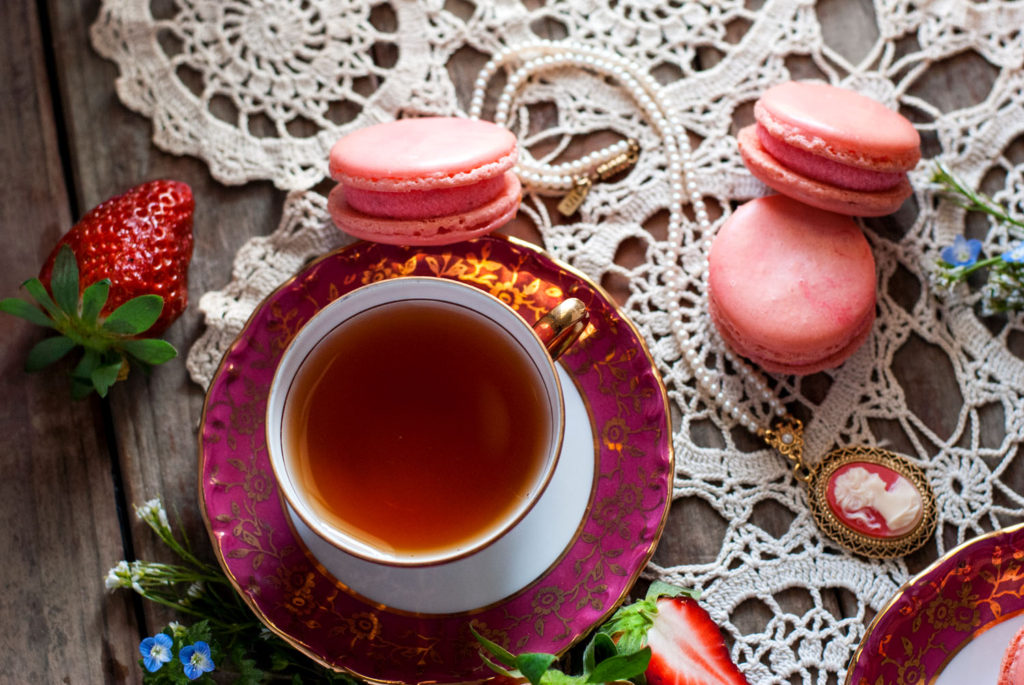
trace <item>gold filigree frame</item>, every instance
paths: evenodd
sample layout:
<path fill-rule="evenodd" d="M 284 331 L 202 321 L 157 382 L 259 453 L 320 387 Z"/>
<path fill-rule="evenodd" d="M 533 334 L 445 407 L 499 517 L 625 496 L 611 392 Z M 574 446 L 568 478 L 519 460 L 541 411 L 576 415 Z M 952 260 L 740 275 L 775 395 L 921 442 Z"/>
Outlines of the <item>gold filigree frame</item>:
<path fill-rule="evenodd" d="M 886 559 L 905 556 L 921 548 L 933 534 L 937 520 L 935 499 L 924 472 L 902 456 L 881 448 L 864 446 L 851 446 L 830 451 L 811 472 L 807 484 L 807 497 L 809 506 L 817 524 L 828 537 L 852 552 L 873 558 Z M 914 528 L 902 535 L 888 538 L 874 537 L 858 532 L 842 521 L 829 505 L 827 494 L 828 484 L 833 474 L 842 467 L 854 463 L 871 463 L 892 470 L 908 480 L 922 497 L 922 514 Z"/>

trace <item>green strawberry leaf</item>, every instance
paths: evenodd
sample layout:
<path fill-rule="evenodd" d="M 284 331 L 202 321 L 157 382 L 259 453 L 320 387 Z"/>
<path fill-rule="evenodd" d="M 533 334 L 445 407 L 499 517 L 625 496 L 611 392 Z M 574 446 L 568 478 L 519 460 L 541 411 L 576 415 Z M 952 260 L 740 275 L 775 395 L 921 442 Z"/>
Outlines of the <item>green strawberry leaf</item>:
<path fill-rule="evenodd" d="M 83 291 L 81 301 L 81 319 L 89 328 L 96 324 L 98 316 L 103 307 L 107 301 L 110 289 L 111 283 L 109 279 L 103 279 L 90 285 Z"/>
<path fill-rule="evenodd" d="M 91 376 L 93 371 L 99 366 L 100 360 L 100 355 L 96 350 L 89 348 L 85 348 L 83 355 L 76 367 L 71 372 L 72 378 L 78 380 L 86 382 L 91 388 Z"/>
<path fill-rule="evenodd" d="M 594 634 L 592 639 L 585 649 L 583 657 L 584 665 L 583 663 L 584 675 L 589 676 L 595 669 L 597 664 L 606 659 L 615 656 L 619 653 L 615 643 L 611 637 L 607 634 L 598 632 Z"/>
<path fill-rule="evenodd" d="M 136 297 L 122 304 L 107 317 L 100 327 L 109 332 L 124 335 L 136 335 L 149 329 L 157 320 L 162 312 L 163 300 L 159 295 L 149 294 Z"/>
<path fill-rule="evenodd" d="M 177 350 L 169 343 L 161 339 L 144 338 L 142 339 L 128 339 L 119 343 L 119 347 L 139 361 L 152 366 L 161 364 L 177 356 Z"/>
<path fill-rule="evenodd" d="M 115 362 L 105 362 L 93 370 L 90 375 L 93 386 L 100 397 L 106 397 L 108 389 L 117 381 L 123 362 L 119 359 Z"/>
<path fill-rule="evenodd" d="M 674 597 L 685 596 L 694 599 L 699 599 L 701 594 L 699 590 L 681 587 L 661 581 L 653 581 L 649 587 L 645 597 L 646 600 L 655 600 L 661 597 Z"/>
<path fill-rule="evenodd" d="M 605 683 L 628 680 L 643 674 L 646 670 L 652 655 L 651 647 L 645 647 L 641 650 L 627 654 L 620 654 L 600 661 L 589 675 L 588 681 L 592 683 Z"/>
<path fill-rule="evenodd" d="M 555 655 L 540 653 L 525 653 L 515 657 L 515 665 L 522 675 L 528 679 L 532 685 L 540 685 L 541 681 L 541 677 L 545 674 L 556 659 Z"/>
<path fill-rule="evenodd" d="M 22 285 L 29 293 L 55 320 L 59 321 L 67 317 L 54 302 L 46 288 L 38 278 L 32 278 L 25 281 Z"/>
<path fill-rule="evenodd" d="M 55 260 L 50 282 L 54 300 L 62 310 L 72 316 L 78 316 L 79 288 L 79 272 L 74 253 L 68 245 L 63 245 L 59 250 Z"/>
<path fill-rule="evenodd" d="M 53 321 L 41 310 L 25 301 L 18 298 L 7 298 L 0 301 L 0 311 L 2 311 L 29 321 L 34 324 L 50 328 L 54 327 Z"/>
<path fill-rule="evenodd" d="M 77 345 L 74 341 L 64 336 L 54 336 L 42 340 L 31 348 L 27 356 L 24 367 L 27 372 L 34 372 L 40 370 L 62 358 Z"/>
<path fill-rule="evenodd" d="M 481 659 L 487 667 L 497 674 L 511 678 L 518 678 L 518 672 L 509 669 L 493 661 L 487 654 L 480 652 Z"/>
<path fill-rule="evenodd" d="M 473 635 L 486 651 L 496 659 L 501 665 L 511 668 L 515 667 L 516 663 L 516 658 L 513 654 L 496 643 L 480 635 L 471 624 L 469 629 Z"/>

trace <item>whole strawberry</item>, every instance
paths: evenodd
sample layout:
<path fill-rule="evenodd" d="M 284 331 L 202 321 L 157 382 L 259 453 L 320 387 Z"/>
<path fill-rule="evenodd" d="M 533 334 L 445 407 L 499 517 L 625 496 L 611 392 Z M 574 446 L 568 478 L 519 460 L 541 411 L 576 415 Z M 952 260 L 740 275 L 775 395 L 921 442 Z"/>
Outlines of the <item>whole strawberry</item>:
<path fill-rule="evenodd" d="M 0 310 L 55 330 L 59 335 L 43 339 L 31 349 L 24 368 L 32 372 L 59 360 L 77 346 L 83 347 L 82 357 L 72 372 L 72 395 L 82 397 L 94 390 L 104 397 L 111 384 L 126 376 L 130 359 L 146 367 L 165 362 L 177 355 L 170 343 L 152 337 L 164 331 L 184 310 L 187 304 L 187 271 L 193 247 L 192 229 L 194 202 L 190 188 L 182 182 L 162 180 L 145 183 L 92 209 L 56 244 L 37 277 L 22 283 L 39 307 L 13 297 L 0 301 Z"/>
<path fill-rule="evenodd" d="M 125 302 L 140 295 L 155 294 L 163 299 L 163 309 L 157 322 L 145 332 L 148 337 L 159 336 L 185 310 L 187 303 L 187 272 L 193 249 L 193 223 L 194 201 L 190 187 L 185 183 L 169 180 L 157 180 L 142 184 L 93 208 L 59 240 L 44 263 L 39 275 L 41 282 L 50 290 L 52 269 L 61 246 L 69 246 L 77 259 L 82 288 L 105 278 L 111 282 L 109 297 L 100 315 L 107 315 Z"/>

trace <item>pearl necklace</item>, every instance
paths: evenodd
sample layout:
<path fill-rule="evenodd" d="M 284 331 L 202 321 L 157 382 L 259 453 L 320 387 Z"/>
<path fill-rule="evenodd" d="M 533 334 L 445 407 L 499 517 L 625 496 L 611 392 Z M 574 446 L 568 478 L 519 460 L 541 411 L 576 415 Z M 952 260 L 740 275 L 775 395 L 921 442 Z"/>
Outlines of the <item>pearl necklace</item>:
<path fill-rule="evenodd" d="M 509 113 L 516 93 L 530 76 L 543 71 L 569 67 L 593 71 L 614 79 L 633 99 L 646 116 L 665 145 L 670 198 L 667 240 L 673 267 L 665 286 L 672 292 L 680 292 L 684 281 L 681 260 L 684 238 L 682 206 L 686 200 L 691 207 L 702 239 L 710 235 L 711 222 L 697 183 L 693 179 L 695 168 L 685 128 L 669 107 L 655 78 L 635 64 L 610 51 L 578 45 L 572 46 L 544 40 L 502 50 L 486 63 L 475 82 L 469 113 L 471 118 L 480 118 L 488 84 L 499 69 L 515 62 L 521 62 L 510 74 L 499 97 L 494 119 L 499 125 L 508 126 Z M 723 386 L 716 382 L 716 374 L 701 365 L 701 350 L 688 335 L 680 302 L 674 298 L 667 298 L 666 303 L 672 334 L 702 392 L 726 413 L 751 432 L 761 434 L 766 430 L 756 416 L 728 396 Z M 621 142 L 564 164 L 547 166 L 536 161 L 527 150 L 521 149 L 517 172 L 526 189 L 541 193 L 562 193 L 572 187 L 574 176 L 621 156 L 628 151 L 629 141 Z M 726 350 L 725 354 L 754 398 L 764 403 L 775 417 L 785 417 L 786 409 L 760 375 L 745 362 Z"/>
<path fill-rule="evenodd" d="M 665 297 L 672 336 L 699 389 L 727 415 L 772 446 L 791 462 L 795 478 L 805 485 L 814 519 L 828 536 L 850 550 L 867 556 L 888 558 L 905 555 L 924 545 L 936 527 L 935 498 L 922 471 L 901 457 L 874 447 L 849 447 L 831 451 L 814 467 L 803 462 L 803 423 L 788 414 L 785 407 L 761 375 L 726 347 L 718 346 L 738 375 L 752 405 L 766 407 L 769 416 L 761 419 L 729 396 L 723 383 L 702 362 L 702 349 L 688 334 L 686 320 L 679 297 Z M 712 225 L 694 176 L 696 170 L 685 128 L 673 112 L 654 77 L 634 63 L 610 51 L 581 45 L 542 40 L 503 49 L 486 63 L 475 82 L 469 112 L 471 119 L 481 117 L 488 84 L 499 69 L 519 64 L 510 71 L 496 106 L 495 123 L 507 127 L 516 93 L 532 75 L 545 71 L 575 67 L 612 78 L 630 95 L 660 137 L 665 150 L 669 188 L 669 216 L 667 236 L 670 270 L 664 285 L 670 294 L 683 292 L 684 199 L 692 208 L 701 242 L 709 240 Z M 621 170 L 627 157 L 639 153 L 634 141 L 622 141 L 565 164 L 544 165 L 522 147 L 516 171 L 527 191 L 545 194 L 571 192 L 589 184 L 589 175 L 595 169 Z M 884 536 L 867 532 L 839 503 L 852 478 L 843 479 L 845 474 L 862 483 L 875 477 L 883 485 L 874 495 L 890 500 L 883 506 L 873 499 L 870 510 L 892 512 L 895 485 L 906 485 L 901 494 L 915 491 L 919 494 L 918 507 L 910 524 L 905 523 L 907 511 L 885 519 Z M 584 200 L 585 186 L 571 204 L 569 214 Z M 707 257 L 701 263 L 701 279 L 708 273 Z"/>

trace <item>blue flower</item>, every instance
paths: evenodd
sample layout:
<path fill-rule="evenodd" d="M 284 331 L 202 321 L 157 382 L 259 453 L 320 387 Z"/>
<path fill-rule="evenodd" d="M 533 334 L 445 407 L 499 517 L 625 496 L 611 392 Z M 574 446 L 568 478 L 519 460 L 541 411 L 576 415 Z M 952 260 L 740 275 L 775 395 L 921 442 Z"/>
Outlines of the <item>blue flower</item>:
<path fill-rule="evenodd" d="M 180 652 L 179 659 L 183 665 L 186 676 L 191 680 L 198 678 L 204 673 L 214 670 L 215 665 L 212 659 L 209 645 L 203 641 L 197 641 L 192 645 L 184 647 Z"/>
<path fill-rule="evenodd" d="M 172 655 L 171 649 L 173 642 L 171 637 L 163 633 L 159 633 L 153 637 L 149 637 L 142 640 L 139 646 L 140 652 L 144 659 L 144 666 L 150 672 L 154 672 L 160 669 L 164 663 L 170 662 Z"/>
<path fill-rule="evenodd" d="M 948 264 L 955 267 L 962 266 L 972 266 L 977 260 L 981 251 L 982 246 L 980 241 L 976 239 L 966 240 L 962 235 L 958 235 L 955 240 L 953 246 L 947 246 L 941 253 L 941 259 Z"/>
<path fill-rule="evenodd" d="M 1001 255 L 1002 259 L 1006 262 L 1020 264 L 1024 263 L 1024 241 L 1018 241 L 1009 251 L 1005 252 Z"/>

